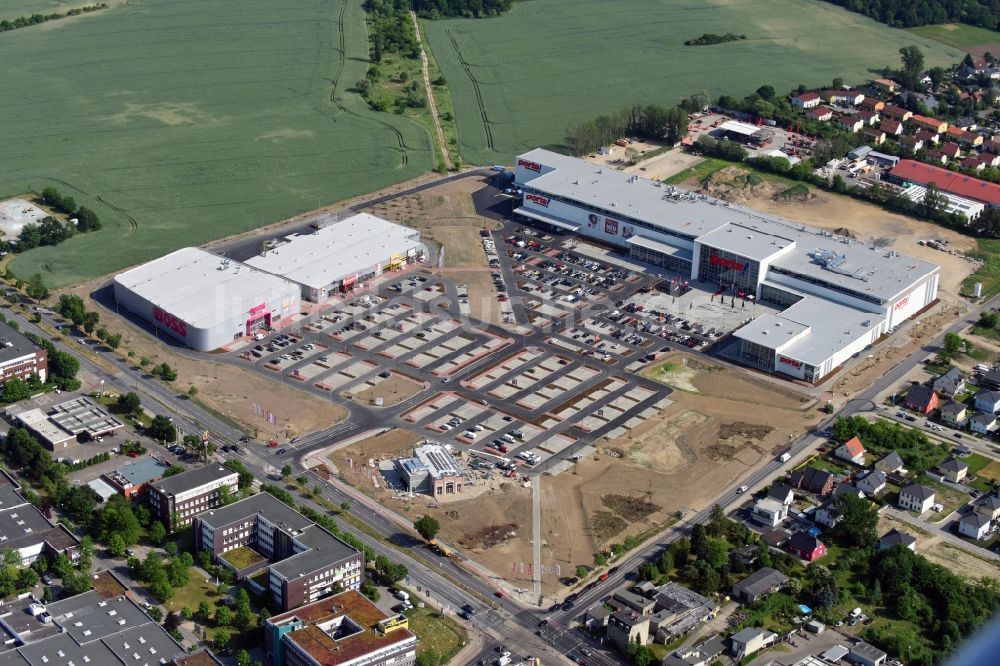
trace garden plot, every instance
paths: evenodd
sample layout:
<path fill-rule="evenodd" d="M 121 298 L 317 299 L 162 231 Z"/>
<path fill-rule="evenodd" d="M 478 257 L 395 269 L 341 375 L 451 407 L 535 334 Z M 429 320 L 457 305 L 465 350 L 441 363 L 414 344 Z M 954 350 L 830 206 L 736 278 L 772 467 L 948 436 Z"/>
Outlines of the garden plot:
<path fill-rule="evenodd" d="M 528 364 L 532 364 L 544 354 L 537 350 L 525 350 L 509 357 L 469 380 L 465 383 L 470 389 L 478 390 L 489 384 L 501 380 L 502 378 Z"/>

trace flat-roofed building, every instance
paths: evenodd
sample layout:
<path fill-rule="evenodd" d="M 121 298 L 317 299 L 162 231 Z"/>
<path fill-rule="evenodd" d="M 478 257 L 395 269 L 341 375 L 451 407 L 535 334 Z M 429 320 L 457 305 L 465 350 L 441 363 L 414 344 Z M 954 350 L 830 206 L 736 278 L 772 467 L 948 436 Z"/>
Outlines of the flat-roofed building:
<path fill-rule="evenodd" d="M 408 492 L 427 493 L 435 497 L 450 495 L 462 492 L 466 476 L 450 452 L 441 445 L 422 445 L 414 449 L 414 457 L 397 460 L 398 470 Z"/>
<path fill-rule="evenodd" d="M 349 218 L 323 227 L 309 234 L 295 234 L 245 262 L 249 266 L 286 279 L 299 285 L 301 298 L 311 301 L 320 301 L 338 292 L 348 292 L 358 285 L 389 271 L 396 270 L 420 260 L 427 253 L 418 231 L 366 213 L 359 213 Z"/>
<path fill-rule="evenodd" d="M 26 380 L 36 374 L 43 383 L 47 378 L 47 353 L 29 340 L 26 336 L 15 330 L 8 323 L 0 322 L 0 387 L 9 379 L 14 377 Z"/>
<path fill-rule="evenodd" d="M 238 490 L 238 473 L 220 464 L 210 464 L 167 477 L 149 484 L 147 491 L 147 500 L 158 519 L 171 531 L 187 525 L 191 522 L 196 514 L 219 507 L 224 496 L 234 497 Z"/>
<path fill-rule="evenodd" d="M 348 590 L 360 588 L 364 574 L 364 555 L 268 493 L 261 493 L 238 502 L 198 514 L 194 517 L 193 526 L 196 548 L 210 550 L 219 562 L 234 568 L 223 556 L 230 551 L 241 548 L 250 548 L 269 561 L 266 577 L 260 581 L 250 578 L 245 579 L 258 593 L 269 595 L 280 610 L 285 611 L 317 600 L 332 593 L 337 587 Z"/>
<path fill-rule="evenodd" d="M 166 463 L 152 456 L 137 458 L 118 469 L 102 474 L 101 478 L 118 492 L 127 498 L 132 498 L 146 489 L 147 485 L 162 478 L 170 466 Z"/>
<path fill-rule="evenodd" d="M 265 657 L 269 666 L 413 666 L 416 661 L 416 637 L 409 629 L 405 616 L 388 616 L 357 591 L 346 591 L 288 612 L 272 616 L 264 622 Z"/>

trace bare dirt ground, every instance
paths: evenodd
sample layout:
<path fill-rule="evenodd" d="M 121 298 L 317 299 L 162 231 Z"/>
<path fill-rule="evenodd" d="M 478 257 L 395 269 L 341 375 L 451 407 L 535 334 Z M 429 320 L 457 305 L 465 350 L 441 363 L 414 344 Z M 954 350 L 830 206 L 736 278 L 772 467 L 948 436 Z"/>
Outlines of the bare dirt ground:
<path fill-rule="evenodd" d="M 404 500 L 395 497 L 379 479 L 379 488 L 372 481 L 373 474 L 377 479 L 378 471 L 367 466 L 368 459 L 379 461 L 407 455 L 424 438 L 411 430 L 397 429 L 384 434 L 363 440 L 332 453 L 329 458 L 345 480 L 401 515 L 414 520 L 425 514 L 434 515 L 441 524 L 440 539 L 457 547 L 467 556 L 509 579 L 513 576 L 512 562 L 531 563 L 531 491 L 513 480 L 494 476 L 488 480 L 477 476 L 468 491 L 446 502 L 439 503 L 429 496 L 419 496 Z M 354 462 L 351 466 L 347 464 L 348 457 Z"/>
<path fill-rule="evenodd" d="M 704 359 L 681 353 L 671 355 L 665 360 L 683 367 L 683 385 L 697 392 L 678 390 L 671 397 L 673 404 L 620 439 L 598 445 L 599 452 L 580 461 L 572 470 L 554 477 L 542 477 L 542 510 L 543 563 L 559 563 L 563 570 L 592 562 L 593 553 L 631 534 L 637 534 L 671 521 L 676 511 L 688 512 L 705 507 L 720 490 L 734 482 L 752 468 L 777 453 L 793 438 L 820 419 L 819 411 L 809 408 L 810 400 L 790 390 L 734 373 Z M 644 508 L 645 517 L 619 508 L 621 501 L 608 501 L 614 495 L 631 496 L 634 509 L 640 501 L 656 506 Z M 608 535 L 615 524 L 624 528 L 618 534 Z M 556 581 L 545 581 L 548 590 Z"/>
<path fill-rule="evenodd" d="M 345 409 L 307 393 L 236 367 L 188 357 L 177 353 L 148 335 L 119 320 L 97 305 L 89 294 L 107 279 L 99 278 L 67 289 L 65 293 L 74 293 L 84 299 L 88 309 L 101 313 L 101 322 L 110 332 L 122 334 L 122 342 L 117 354 L 123 357 L 132 352 L 131 363 L 138 367 L 140 358 L 147 357 L 154 364 L 166 362 L 177 371 L 178 378 L 173 384 L 178 394 L 186 394 L 191 385 L 198 388 L 197 400 L 227 417 L 261 439 L 267 438 L 286 439 L 327 427 L 345 418 L 347 414 Z M 277 425 L 267 424 L 263 417 L 254 415 L 250 409 L 254 403 L 278 417 Z"/>
<path fill-rule="evenodd" d="M 882 516 L 879 521 L 878 532 L 880 536 L 894 528 L 917 537 L 916 552 L 925 556 L 928 560 L 940 564 L 959 576 L 972 579 L 984 577 L 996 578 L 999 574 L 1000 563 L 992 562 L 980 558 L 943 540 L 938 536 L 929 532 L 920 530 L 909 524 L 889 516 Z"/>
<path fill-rule="evenodd" d="M 701 162 L 704 158 L 682 151 L 679 147 L 647 159 L 641 158 L 644 153 L 661 148 L 659 144 L 647 143 L 638 141 L 634 141 L 629 147 L 640 153 L 637 163 L 629 166 L 626 156 L 626 149 L 616 145 L 612 147 L 612 153 L 606 155 L 592 154 L 585 157 L 588 161 L 652 179 L 661 180 L 669 177 Z"/>
<path fill-rule="evenodd" d="M 377 385 L 350 395 L 351 399 L 363 405 L 374 405 L 376 398 L 382 398 L 383 402 L 382 407 L 388 407 L 398 404 L 415 395 L 425 388 L 423 383 L 396 372 L 386 379 L 380 381 Z"/>
<path fill-rule="evenodd" d="M 440 186 L 419 194 L 400 198 L 372 208 L 372 214 L 418 229 L 431 251 L 435 264 L 439 247 L 444 246 L 444 266 L 450 279 L 467 285 L 473 315 L 482 320 L 496 323 L 501 321 L 496 292 L 488 273 L 489 269 L 479 232 L 483 228 L 495 229 L 500 227 L 495 221 L 477 215 L 470 195 L 487 184 L 484 178 L 470 178 Z"/>

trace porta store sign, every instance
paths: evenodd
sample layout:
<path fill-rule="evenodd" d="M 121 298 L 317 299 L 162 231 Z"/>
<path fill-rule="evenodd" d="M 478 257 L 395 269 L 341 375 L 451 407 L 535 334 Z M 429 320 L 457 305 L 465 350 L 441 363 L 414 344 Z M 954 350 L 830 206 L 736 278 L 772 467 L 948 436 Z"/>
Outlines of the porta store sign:
<path fill-rule="evenodd" d="M 710 256 L 710 264 L 721 266 L 732 269 L 738 272 L 742 272 L 745 269 L 746 265 L 741 262 L 731 259 L 715 255 Z"/>
<path fill-rule="evenodd" d="M 536 172 L 540 172 L 541 168 L 540 164 L 530 161 L 522 159 L 518 159 L 517 165 Z"/>
<path fill-rule="evenodd" d="M 802 362 L 800 361 L 783 356 L 778 356 L 779 363 L 798 369 L 802 367 Z"/>
<path fill-rule="evenodd" d="M 535 203 L 544 207 L 548 207 L 550 199 L 536 194 L 525 194 L 525 200 L 530 202 Z"/>
<path fill-rule="evenodd" d="M 155 321 L 182 337 L 187 337 L 187 332 L 186 325 L 184 321 L 168 313 L 157 307 L 153 312 Z"/>

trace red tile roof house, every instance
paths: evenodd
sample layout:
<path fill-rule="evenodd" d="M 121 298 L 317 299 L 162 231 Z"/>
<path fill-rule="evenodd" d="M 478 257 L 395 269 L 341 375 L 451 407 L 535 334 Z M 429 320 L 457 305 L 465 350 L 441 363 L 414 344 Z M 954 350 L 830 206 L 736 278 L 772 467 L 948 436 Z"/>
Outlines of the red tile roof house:
<path fill-rule="evenodd" d="M 866 111 L 879 112 L 885 108 L 886 104 L 882 101 L 872 97 L 866 97 L 861 104 L 861 108 Z"/>
<path fill-rule="evenodd" d="M 983 144 L 983 137 L 975 132 L 968 131 L 964 129 L 956 127 L 949 127 L 946 132 L 949 138 L 954 140 L 963 145 L 970 146 L 977 146 Z"/>
<path fill-rule="evenodd" d="M 914 114 L 916 115 L 911 116 L 910 121 L 917 125 L 931 130 L 940 133 L 947 131 L 948 127 L 948 123 L 938 119 Z"/>
<path fill-rule="evenodd" d="M 901 134 L 903 130 L 902 122 L 892 119 L 886 119 L 880 124 L 880 129 L 887 134 L 897 136 Z"/>
<path fill-rule="evenodd" d="M 814 108 L 807 111 L 807 115 L 818 121 L 827 121 L 831 119 L 833 115 L 833 113 L 831 109 L 825 106 L 820 106 L 815 108 Z"/>
<path fill-rule="evenodd" d="M 808 562 L 811 562 L 825 555 L 827 551 L 825 544 L 817 538 L 808 534 L 807 532 L 796 532 L 788 541 L 785 545 L 785 549 L 790 553 Z"/>
<path fill-rule="evenodd" d="M 944 165 L 948 163 L 949 159 L 948 155 L 943 152 L 939 150 L 930 150 L 927 154 L 927 159 L 929 162 Z"/>
<path fill-rule="evenodd" d="M 994 140 L 990 140 L 983 144 L 983 150 L 990 153 L 1000 155 L 1000 142 Z"/>
<path fill-rule="evenodd" d="M 980 158 L 977 156 L 970 156 L 961 160 L 961 166 L 966 169 L 977 170 L 981 170 L 986 166 L 980 162 Z"/>
<path fill-rule="evenodd" d="M 862 119 L 868 126 L 874 126 L 880 121 L 881 117 L 877 111 L 871 110 L 863 110 L 858 113 L 858 117 Z"/>
<path fill-rule="evenodd" d="M 923 130 L 918 130 L 915 134 L 916 137 L 925 143 L 931 143 L 936 144 L 939 142 L 940 138 L 938 134 L 929 130 L 921 129 Z"/>
<path fill-rule="evenodd" d="M 840 116 L 837 121 L 841 128 L 849 132 L 856 133 L 865 127 L 865 124 L 863 120 L 857 116 Z"/>
<path fill-rule="evenodd" d="M 918 384 L 912 384 L 906 396 L 903 400 L 903 404 L 907 408 L 925 415 L 937 408 L 939 400 L 937 395 L 932 388 Z"/>
<path fill-rule="evenodd" d="M 986 166 L 995 167 L 1000 165 L 1000 156 L 992 153 L 984 153 L 986 152 L 978 154 L 978 159 L 981 165 Z"/>
<path fill-rule="evenodd" d="M 873 142 L 877 145 L 882 145 L 886 139 L 886 135 L 884 131 L 876 128 L 868 128 L 864 130 L 863 135 L 869 140 L 869 144 Z"/>
<path fill-rule="evenodd" d="M 894 105 L 888 104 L 882 110 L 882 114 L 884 117 L 891 118 L 904 122 L 910 119 L 914 114 L 910 111 Z"/>
<path fill-rule="evenodd" d="M 855 436 L 850 439 L 835 450 L 833 455 L 840 459 L 849 461 L 858 465 L 863 465 L 865 462 L 865 449 L 859 438 Z"/>
<path fill-rule="evenodd" d="M 940 151 L 949 156 L 950 159 L 957 159 L 961 154 L 961 147 L 957 143 L 949 141 L 940 146 Z"/>
<path fill-rule="evenodd" d="M 899 144 L 915 152 L 915 151 L 919 150 L 924 146 L 924 142 L 919 137 L 907 135 L 899 137 Z"/>
<path fill-rule="evenodd" d="M 791 97 L 791 104 L 796 107 L 804 109 L 814 108 L 820 105 L 821 99 L 819 94 L 810 91 Z"/>
<path fill-rule="evenodd" d="M 992 183 L 976 178 L 912 160 L 900 160 L 886 176 L 893 183 L 916 183 L 922 185 L 934 183 L 940 190 L 986 204 L 993 207 L 1000 207 L 1000 185 Z"/>

